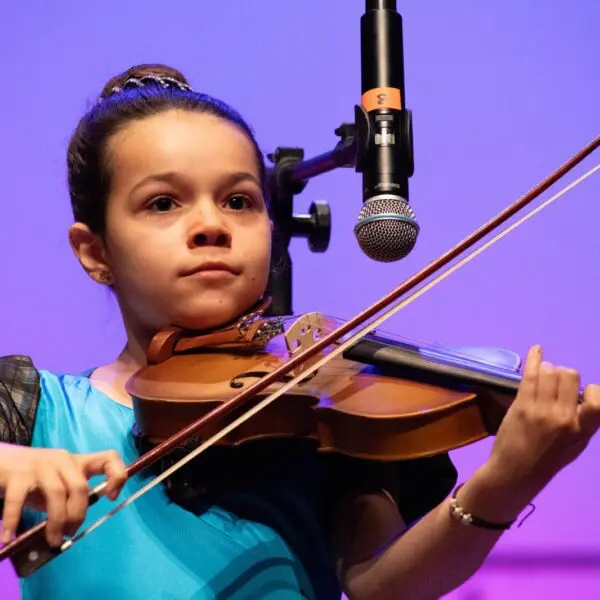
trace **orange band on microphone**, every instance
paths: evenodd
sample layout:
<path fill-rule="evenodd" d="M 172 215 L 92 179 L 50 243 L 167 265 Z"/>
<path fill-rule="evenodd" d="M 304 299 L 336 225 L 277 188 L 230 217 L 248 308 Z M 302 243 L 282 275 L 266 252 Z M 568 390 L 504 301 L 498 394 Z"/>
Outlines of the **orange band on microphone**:
<path fill-rule="evenodd" d="M 370 89 L 362 95 L 362 105 L 367 112 L 378 109 L 387 108 L 401 110 L 402 108 L 402 100 L 400 90 L 396 88 L 384 87 Z"/>

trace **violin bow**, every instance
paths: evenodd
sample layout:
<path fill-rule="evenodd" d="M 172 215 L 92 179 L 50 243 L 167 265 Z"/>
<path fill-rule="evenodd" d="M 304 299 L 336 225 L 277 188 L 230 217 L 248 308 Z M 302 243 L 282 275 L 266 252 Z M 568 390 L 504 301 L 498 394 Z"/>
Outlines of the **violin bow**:
<path fill-rule="evenodd" d="M 241 407 L 258 393 L 287 374 L 318 353 L 384 310 L 467 250 L 530 203 L 579 164 L 600 146 L 599 135 L 581 150 L 528 192 L 467 237 L 374 303 L 291 358 L 285 363 L 253 384 L 229 401 L 221 405 L 178 432 L 149 451 L 126 468 L 128 479 L 159 460 L 178 445 L 183 444 L 203 428 Z M 79 540 L 178 470 L 303 380 L 420 296 L 476 257 L 488 248 L 599 170 L 598 164 L 495 236 L 399 303 L 363 327 L 321 359 L 311 365 L 276 391 L 265 398 L 237 419 L 227 425 L 87 528 L 57 548 L 51 548 L 47 543 L 43 534 L 48 521 L 39 523 L 0 549 L 0 561 L 27 552 L 26 562 L 19 575 L 24 571 L 28 575 L 70 548 Z M 90 491 L 90 505 L 98 500 L 107 485 L 103 482 Z"/>

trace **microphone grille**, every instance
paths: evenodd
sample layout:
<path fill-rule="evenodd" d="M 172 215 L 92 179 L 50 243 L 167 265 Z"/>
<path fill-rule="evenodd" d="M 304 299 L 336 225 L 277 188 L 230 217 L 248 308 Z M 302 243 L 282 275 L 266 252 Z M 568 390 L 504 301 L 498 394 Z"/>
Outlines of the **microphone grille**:
<path fill-rule="evenodd" d="M 364 203 L 359 215 L 355 229 L 355 235 L 362 251 L 372 259 L 381 262 L 393 262 L 401 259 L 410 253 L 415 245 L 419 229 L 414 212 L 409 204 L 402 197 L 391 195 L 382 195 L 372 198 Z"/>

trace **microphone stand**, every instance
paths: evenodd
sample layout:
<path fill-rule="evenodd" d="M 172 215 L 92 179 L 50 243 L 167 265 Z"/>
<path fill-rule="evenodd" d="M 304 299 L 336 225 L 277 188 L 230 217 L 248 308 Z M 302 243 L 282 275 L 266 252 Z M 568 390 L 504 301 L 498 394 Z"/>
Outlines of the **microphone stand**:
<path fill-rule="evenodd" d="M 327 202 L 315 202 L 311 204 L 308 215 L 296 215 L 293 211 L 293 196 L 302 192 L 310 179 L 338 168 L 354 168 L 357 173 L 364 173 L 370 149 L 374 148 L 376 134 L 375 127 L 364 107 L 356 104 L 354 123 L 343 123 L 334 132 L 341 139 L 332 150 L 305 161 L 303 148 L 279 147 L 267 158 L 275 165 L 269 169 L 267 185 L 270 198 L 275 229 L 274 256 L 282 259 L 272 264 L 267 292 L 273 300 L 270 308 L 265 312 L 265 316 L 280 316 L 293 315 L 292 298 L 292 264 L 289 248 L 292 237 L 305 237 L 312 252 L 325 252 L 329 246 L 331 227 L 331 214 Z M 410 111 L 403 111 L 400 127 L 396 134 L 400 148 L 407 148 L 405 160 L 408 177 L 412 175 L 414 168 L 414 160 L 412 152 L 412 121 Z M 396 0 L 365 0 L 365 17 L 369 11 L 383 9 L 396 11 Z M 364 22 L 365 27 L 376 27 L 376 23 L 372 18 Z M 393 29 L 384 29 L 383 25 L 379 28 L 389 36 L 394 33 Z M 391 20 L 386 20 L 386 27 L 391 27 Z"/>
<path fill-rule="evenodd" d="M 293 197 L 304 190 L 308 182 L 312 178 L 339 168 L 354 168 L 357 173 L 362 172 L 368 150 L 372 143 L 374 133 L 367 113 L 361 105 L 355 105 L 355 123 L 342 123 L 333 133 L 341 139 L 333 149 L 310 159 L 304 160 L 304 152 L 302 148 L 288 147 L 278 147 L 266 157 L 275 165 L 268 170 L 267 183 L 275 228 L 274 255 L 281 255 L 281 260 L 272 265 L 267 290 L 272 299 L 272 303 L 264 316 L 282 316 L 293 315 L 292 300 L 292 263 L 289 251 L 289 245 L 293 237 L 305 237 L 312 252 L 325 252 L 329 245 L 331 230 L 331 213 L 327 202 L 315 202 L 311 204 L 308 215 L 297 215 L 293 213 Z"/>
<path fill-rule="evenodd" d="M 338 168 L 350 168 L 355 166 L 357 157 L 357 147 L 356 124 L 344 123 L 334 131 L 340 139 L 337 145 L 330 151 L 304 161 L 304 149 L 292 147 L 278 147 L 267 157 L 273 164 L 268 173 L 268 189 L 275 229 L 275 235 L 273 253 L 279 259 L 272 265 L 267 292 L 273 300 L 264 316 L 284 316 L 293 314 L 292 299 L 292 262 L 289 249 L 292 237 L 306 237 L 310 251 L 321 253 L 326 251 L 329 245 L 331 230 L 331 210 L 326 202 L 312 202 L 308 215 L 298 215 L 293 212 L 293 197 L 302 192 L 310 179 Z M 356 122 L 365 122 L 364 117 Z"/>

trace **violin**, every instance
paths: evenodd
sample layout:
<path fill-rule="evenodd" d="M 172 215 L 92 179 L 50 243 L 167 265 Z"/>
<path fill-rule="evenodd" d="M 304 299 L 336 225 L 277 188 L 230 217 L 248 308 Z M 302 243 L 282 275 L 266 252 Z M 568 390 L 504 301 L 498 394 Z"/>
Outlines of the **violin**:
<path fill-rule="evenodd" d="M 375 461 L 404 460 L 443 453 L 495 434 L 521 382 L 518 356 L 504 352 L 503 365 L 484 363 L 468 351 L 449 351 L 400 342 L 378 335 L 377 328 L 386 320 L 599 169 L 595 167 L 428 282 L 424 282 L 526 206 L 600 146 L 600 135 L 532 190 L 437 259 L 350 320 L 341 323 L 317 313 L 286 319 L 264 319 L 268 299 L 234 323 L 211 331 L 195 332 L 172 327 L 156 333 L 149 346 L 146 365 L 133 375 L 125 386 L 132 397 L 137 428 L 153 447 L 128 467 L 128 477 L 134 476 L 178 447 L 194 448 L 101 519 L 55 549 L 48 546 L 44 534 L 46 522 L 42 522 L 0 549 L 0 560 L 11 558 L 18 576 L 26 577 L 66 550 L 106 520 L 209 448 L 217 444 L 237 446 L 270 438 L 312 439 L 320 452 L 336 452 Z M 90 504 L 100 499 L 105 482 L 90 491 Z"/>
<path fill-rule="evenodd" d="M 366 460 L 394 461 L 436 455 L 476 441 L 496 431 L 502 411 L 497 398 L 515 395 L 520 377 L 515 371 L 501 365 L 478 363 L 477 358 L 461 352 L 417 346 L 372 333 L 347 348 L 255 414 L 221 437 L 219 445 L 239 446 L 247 442 L 277 438 L 309 439 L 315 442 L 320 452 L 337 452 Z M 198 335 L 179 329 L 162 332 L 152 340 L 147 354 L 148 364 L 131 377 L 125 388 L 133 399 L 136 427 L 151 446 L 159 445 L 182 429 L 232 400 L 232 396 L 285 365 L 291 355 L 307 350 L 341 323 L 318 313 L 310 313 L 295 319 L 261 319 L 260 314 L 268 304 L 268 299 L 259 312 L 253 314 L 252 332 L 243 339 L 216 345 L 218 334 Z M 244 408 L 249 408 L 277 391 L 294 376 L 299 376 L 318 359 L 325 359 L 330 353 L 325 350 L 255 396 Z M 218 422 L 212 422 L 186 443 L 192 447 L 201 444 L 245 414 L 238 408 Z M 504 353 L 516 367 L 520 362 L 516 355 Z M 246 315 L 234 329 L 240 330 L 249 323 Z"/>

